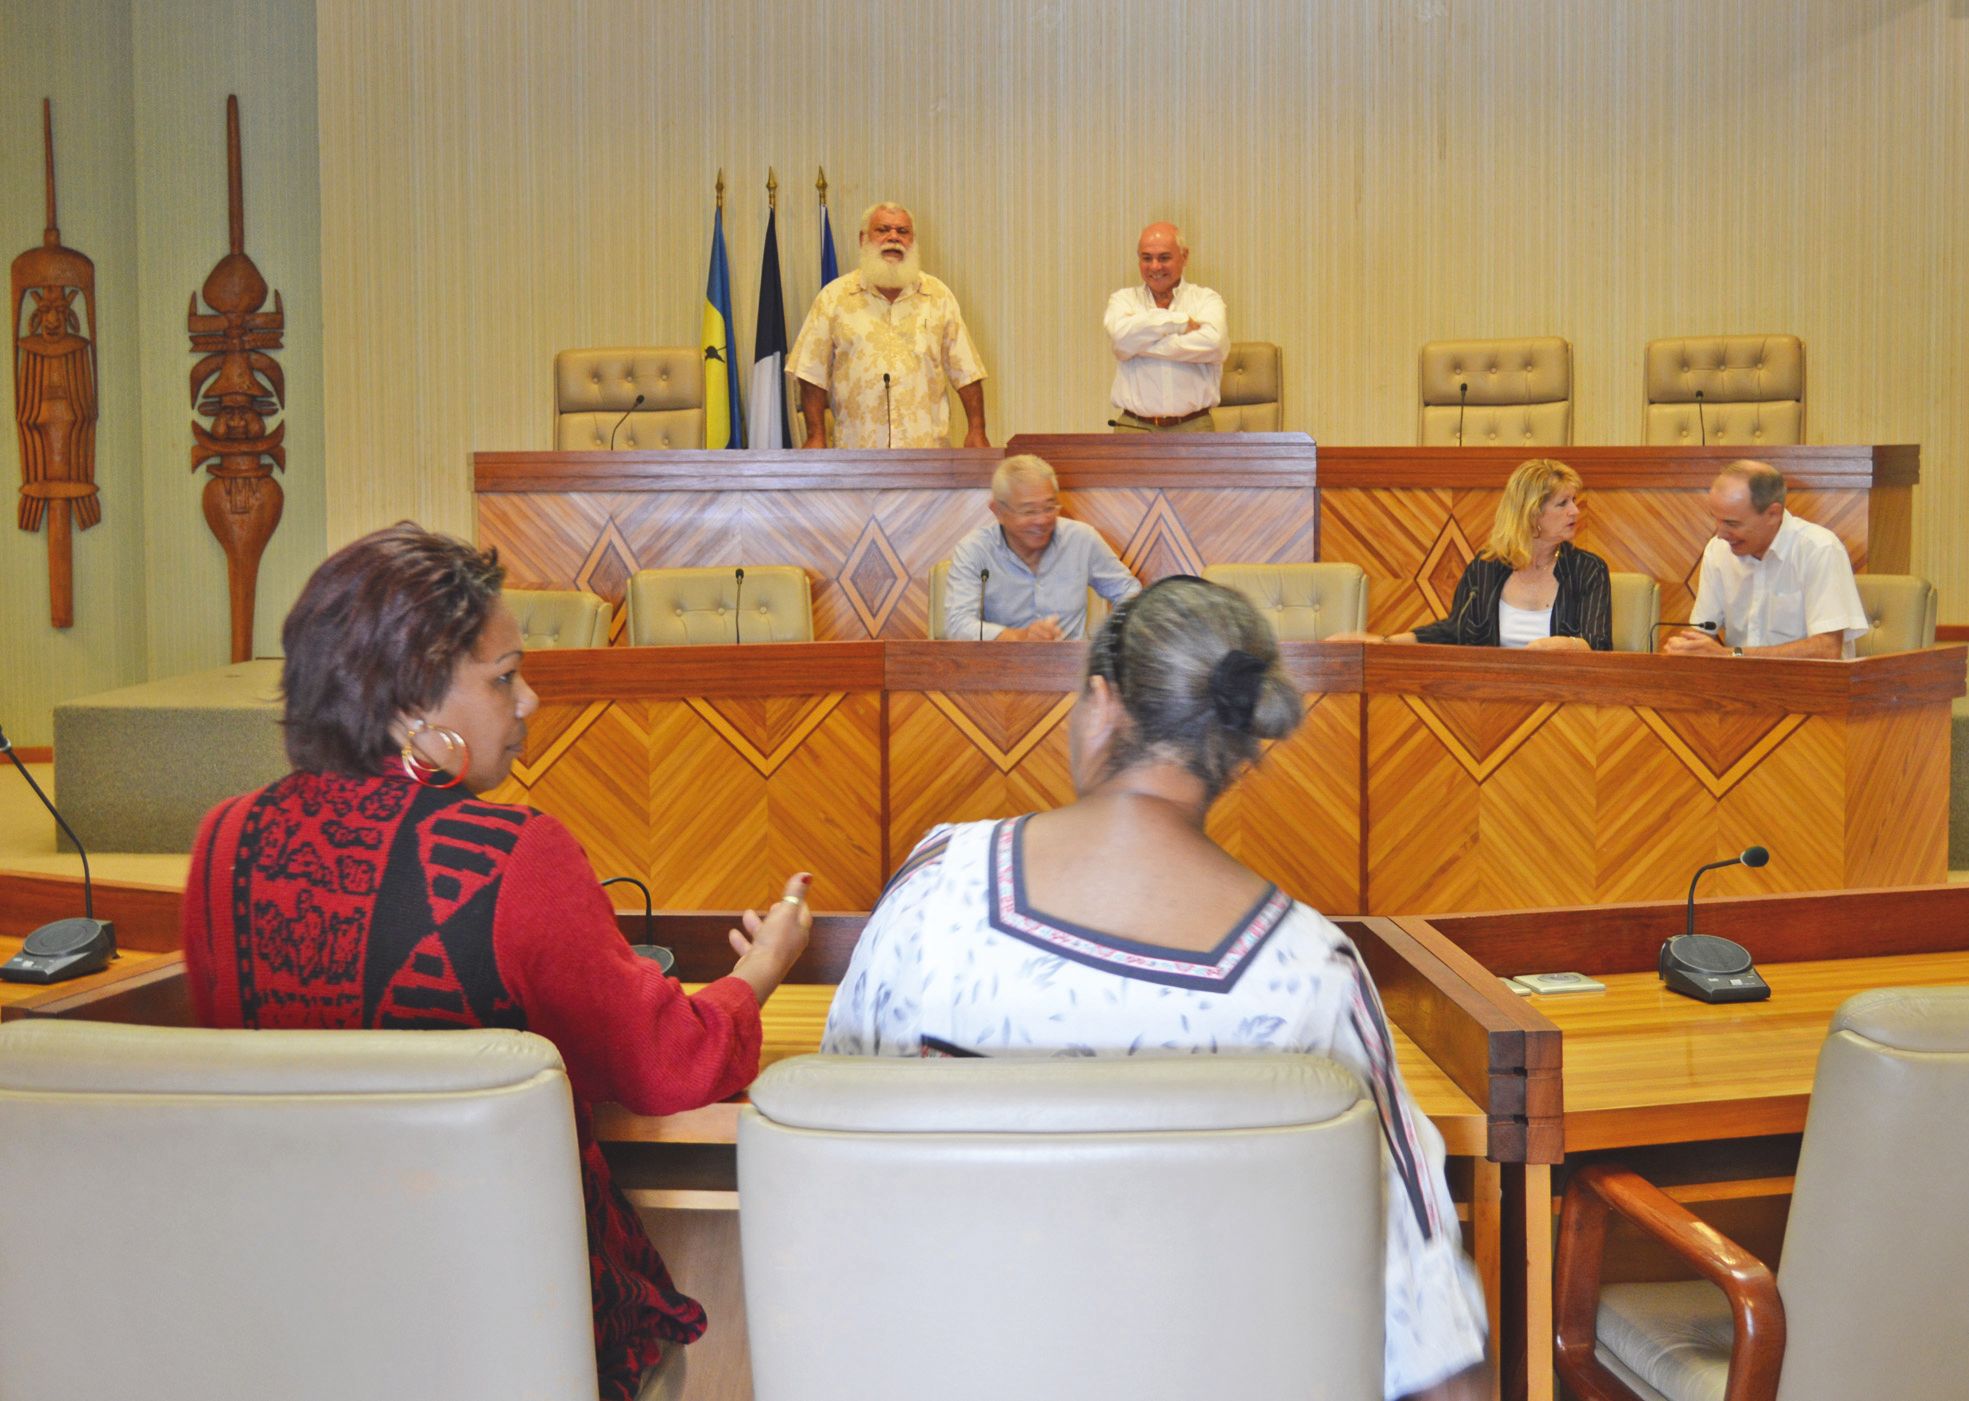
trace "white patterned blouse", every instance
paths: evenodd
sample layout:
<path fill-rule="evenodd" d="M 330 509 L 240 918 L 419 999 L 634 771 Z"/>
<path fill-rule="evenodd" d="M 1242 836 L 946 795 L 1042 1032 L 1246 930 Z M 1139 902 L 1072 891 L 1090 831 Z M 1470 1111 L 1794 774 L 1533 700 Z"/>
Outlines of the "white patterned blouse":
<path fill-rule="evenodd" d="M 899 868 L 868 921 L 831 1008 L 821 1050 L 828 1053 L 870 1055 L 1108 1055 L 1268 1051 L 1324 1055 L 1351 1069 L 1374 1096 L 1383 1127 L 1387 1217 L 1385 1387 L 1390 1398 L 1431 1386 L 1482 1360 L 1487 1326 L 1483 1295 L 1465 1257 L 1444 1175 L 1442 1139 L 1403 1088 L 1381 1005 L 1355 946 L 1330 921 L 1273 887 L 1207 954 L 1145 944 L 1051 918 L 1028 901 L 1022 870 L 1023 818 L 936 827 Z"/>

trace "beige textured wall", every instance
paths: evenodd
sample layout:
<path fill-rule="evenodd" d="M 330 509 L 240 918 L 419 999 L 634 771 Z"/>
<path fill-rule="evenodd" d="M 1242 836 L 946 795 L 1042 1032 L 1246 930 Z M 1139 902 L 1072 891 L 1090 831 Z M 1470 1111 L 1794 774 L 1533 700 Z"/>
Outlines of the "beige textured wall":
<path fill-rule="evenodd" d="M 286 303 L 289 466 L 284 517 L 262 564 L 255 652 L 277 652 L 279 622 L 323 550 L 324 471 L 321 443 L 319 213 L 312 0 L 175 0 L 169 5 L 132 5 L 126 0 L 0 0 L 0 256 L 8 259 L 40 239 L 42 217 L 39 97 L 55 99 L 60 216 L 64 240 L 95 258 L 101 319 L 97 476 L 105 505 L 102 525 L 76 535 L 76 623 L 64 632 L 47 626 L 45 539 L 5 527 L 0 536 L 0 718 L 18 744 L 48 744 L 53 706 L 66 697 L 224 664 L 230 656 L 225 561 L 201 516 L 202 480 L 189 472 L 192 363 L 185 325 L 188 297 L 226 249 L 224 98 L 237 91 L 243 110 L 247 250 Z M 19 473 L 8 372 L 9 423 L 0 455 L 10 503 Z"/>

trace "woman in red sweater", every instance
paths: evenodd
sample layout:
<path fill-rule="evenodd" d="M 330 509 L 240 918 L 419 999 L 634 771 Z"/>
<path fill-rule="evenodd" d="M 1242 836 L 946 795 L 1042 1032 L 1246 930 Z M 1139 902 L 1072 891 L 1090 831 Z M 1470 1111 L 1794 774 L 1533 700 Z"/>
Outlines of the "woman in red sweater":
<path fill-rule="evenodd" d="M 224 802 L 203 821 L 184 903 L 183 942 L 194 1008 L 202 1025 L 234 1027 L 521 1027 L 554 1041 L 568 1066 L 580 1135 L 601 1396 L 627 1400 L 672 1344 L 693 1342 L 706 1327 L 702 1307 L 678 1291 L 610 1174 L 594 1135 L 590 1105 L 612 1099 L 648 1115 L 678 1112 L 729 1097 L 755 1078 L 760 1047 L 760 1007 L 807 943 L 806 875 L 795 876 L 763 919 L 747 911 L 733 972 L 690 997 L 628 946 L 583 851 L 559 821 L 529 808 L 482 802 L 474 795 L 502 781 L 521 749 L 537 698 L 521 676 L 521 630 L 499 594 L 503 571 L 494 555 L 405 523 L 360 539 L 329 558 L 313 575 L 283 626 L 286 748 L 296 771 L 265 789 Z"/>

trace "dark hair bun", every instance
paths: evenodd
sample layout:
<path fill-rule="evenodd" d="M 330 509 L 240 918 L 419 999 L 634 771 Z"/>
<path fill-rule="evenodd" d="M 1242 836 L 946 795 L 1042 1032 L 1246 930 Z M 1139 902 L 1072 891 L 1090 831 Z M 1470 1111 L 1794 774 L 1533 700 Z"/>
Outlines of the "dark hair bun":
<path fill-rule="evenodd" d="M 1234 648 L 1223 655 L 1213 668 L 1208 681 L 1208 694 L 1218 722 L 1239 733 L 1249 733 L 1264 680 L 1270 668 L 1270 661 L 1241 648 Z"/>

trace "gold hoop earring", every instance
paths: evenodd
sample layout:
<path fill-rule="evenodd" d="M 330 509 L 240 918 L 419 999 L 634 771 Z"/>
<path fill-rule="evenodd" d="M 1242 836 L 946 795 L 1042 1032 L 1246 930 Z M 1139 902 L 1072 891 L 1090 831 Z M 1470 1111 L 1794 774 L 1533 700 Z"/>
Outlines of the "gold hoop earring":
<path fill-rule="evenodd" d="M 469 750 L 461 735 L 447 727 L 432 725 L 420 717 L 411 722 L 400 756 L 403 770 L 407 777 L 424 787 L 442 789 L 453 787 L 461 782 L 469 765 Z M 436 735 L 445 745 L 445 755 L 447 762 L 457 757 L 458 767 L 455 773 L 448 772 L 443 764 L 433 763 L 416 751 L 414 744 L 415 737 L 426 732 Z"/>

